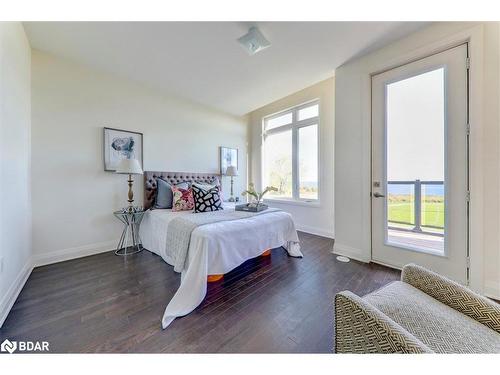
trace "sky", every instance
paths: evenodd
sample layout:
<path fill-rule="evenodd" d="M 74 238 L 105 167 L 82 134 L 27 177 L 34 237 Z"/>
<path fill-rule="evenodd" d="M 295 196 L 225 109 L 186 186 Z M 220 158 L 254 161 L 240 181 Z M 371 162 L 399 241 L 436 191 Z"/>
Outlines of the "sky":
<path fill-rule="evenodd" d="M 444 180 L 444 116 L 445 112 L 444 103 L 444 69 L 440 68 L 429 72 L 387 85 L 387 175 L 388 181 L 403 180 Z"/>

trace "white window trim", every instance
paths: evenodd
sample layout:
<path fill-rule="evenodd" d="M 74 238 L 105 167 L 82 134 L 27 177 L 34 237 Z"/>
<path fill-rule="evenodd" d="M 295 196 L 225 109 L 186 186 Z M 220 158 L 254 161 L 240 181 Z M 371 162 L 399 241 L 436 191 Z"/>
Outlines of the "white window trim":
<path fill-rule="evenodd" d="M 303 206 L 319 207 L 321 200 L 321 188 L 322 180 L 321 175 L 320 140 L 321 128 L 320 124 L 321 118 L 321 107 L 319 98 L 309 101 L 266 116 L 262 118 L 261 161 L 261 189 L 265 189 L 265 136 L 280 133 L 288 130 L 292 130 L 292 155 L 297 156 L 292 158 L 292 198 L 287 198 L 279 197 L 275 198 L 269 197 L 265 198 L 264 201 Z M 299 183 L 300 179 L 298 163 L 299 146 L 298 145 L 298 130 L 303 127 L 312 125 L 317 125 L 317 154 L 318 199 L 299 198 Z M 292 122 L 266 131 L 265 126 L 266 122 L 275 118 L 283 116 L 288 113 L 292 113 Z M 318 105 L 318 116 L 299 121 L 297 118 L 299 110 L 316 104 Z"/>

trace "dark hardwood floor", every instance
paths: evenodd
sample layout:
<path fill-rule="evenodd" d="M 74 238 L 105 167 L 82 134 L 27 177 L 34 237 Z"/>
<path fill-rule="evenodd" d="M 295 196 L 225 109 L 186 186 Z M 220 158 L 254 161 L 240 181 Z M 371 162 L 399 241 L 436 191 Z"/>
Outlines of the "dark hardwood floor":
<path fill-rule="evenodd" d="M 227 275 L 223 281 L 211 284 L 204 302 L 192 313 L 175 321 L 166 330 L 162 330 L 160 321 L 165 307 L 179 286 L 180 276 L 159 257 L 147 251 L 125 258 L 118 257 L 109 252 L 37 268 L 33 271 L 0 332 L 0 342 L 4 339 L 49 341 L 51 352 L 193 352 L 286 353 L 305 352 L 330 353 L 333 345 L 333 296 L 339 291 L 348 289 L 362 296 L 399 277 L 399 272 L 382 266 L 357 262 L 343 263 L 337 261 L 331 252 L 333 240 L 300 232 L 304 259 L 289 258 L 283 249 L 273 249 L 271 257 L 250 260 Z"/>

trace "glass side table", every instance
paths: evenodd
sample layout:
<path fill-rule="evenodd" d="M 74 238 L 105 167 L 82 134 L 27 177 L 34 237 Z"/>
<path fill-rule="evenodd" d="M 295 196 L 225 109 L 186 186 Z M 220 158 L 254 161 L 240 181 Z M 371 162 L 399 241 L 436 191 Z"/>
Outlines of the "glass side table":
<path fill-rule="evenodd" d="M 139 228 L 145 212 L 142 208 L 135 207 L 131 210 L 127 208 L 113 212 L 113 214 L 125 225 L 115 252 L 116 255 L 125 256 L 138 253 L 143 250 L 139 234 Z"/>

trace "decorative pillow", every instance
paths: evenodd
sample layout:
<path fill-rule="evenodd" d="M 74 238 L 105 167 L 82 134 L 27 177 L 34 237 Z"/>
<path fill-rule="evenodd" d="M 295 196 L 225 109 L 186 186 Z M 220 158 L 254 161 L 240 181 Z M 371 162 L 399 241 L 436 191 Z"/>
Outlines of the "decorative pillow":
<path fill-rule="evenodd" d="M 220 181 L 218 177 L 214 177 L 212 181 L 209 183 L 212 185 L 218 186 L 220 191 L 221 188 L 221 184 Z"/>
<path fill-rule="evenodd" d="M 194 206 L 192 188 L 185 189 L 181 188 L 177 186 L 172 186 L 173 198 L 172 211 L 184 211 L 193 210 Z"/>
<path fill-rule="evenodd" d="M 157 188 L 156 197 L 155 201 L 154 208 L 159 209 L 171 209 L 173 205 L 173 200 L 172 185 L 166 181 L 158 177 L 156 181 L 157 183 Z M 174 186 L 184 189 L 188 189 L 190 185 L 186 182 L 182 182 Z"/>
<path fill-rule="evenodd" d="M 223 196 L 222 186 L 220 181 L 218 177 L 214 177 L 211 181 L 207 183 L 203 182 L 194 182 L 198 185 L 202 185 L 205 190 L 207 190 L 210 188 L 216 187 L 219 189 L 219 193 L 221 201 L 224 201 Z"/>
<path fill-rule="evenodd" d="M 214 177 L 214 178 L 207 182 L 196 181 L 192 183 L 197 185 L 202 186 L 206 189 L 210 187 L 218 186 L 220 190 L 221 185 L 218 177 Z"/>
<path fill-rule="evenodd" d="M 222 199 L 220 194 L 220 190 L 218 186 L 212 186 L 204 184 L 193 184 L 192 187 L 194 203 L 195 213 L 216 211 L 223 210 L 222 203 Z"/>

